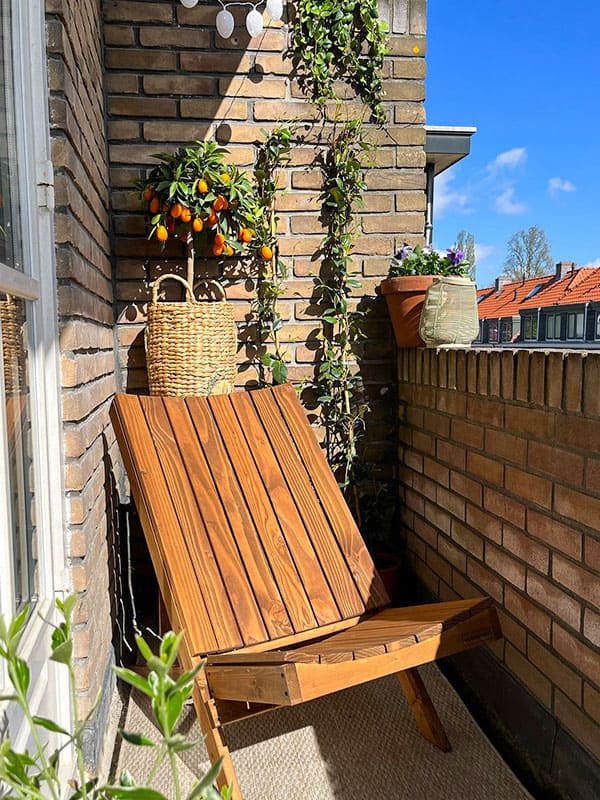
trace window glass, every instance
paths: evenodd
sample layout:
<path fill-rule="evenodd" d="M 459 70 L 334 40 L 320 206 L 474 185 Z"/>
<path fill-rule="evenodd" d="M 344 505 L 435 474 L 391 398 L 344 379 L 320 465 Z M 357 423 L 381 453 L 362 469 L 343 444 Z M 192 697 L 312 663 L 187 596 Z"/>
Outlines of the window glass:
<path fill-rule="evenodd" d="M 530 315 L 525 317 L 524 332 L 524 338 L 527 340 L 537 340 L 538 331 L 538 325 L 537 316 Z"/>
<path fill-rule="evenodd" d="M 584 316 L 583 312 L 578 313 L 568 313 L 567 332 L 567 338 L 572 339 L 576 339 L 583 338 Z"/>
<path fill-rule="evenodd" d="M 10 3 L 0 1 L 0 262 L 13 268 L 22 269 L 21 225 L 20 227 L 16 144 L 13 90 L 13 80 Z"/>
<path fill-rule="evenodd" d="M 500 338 L 501 342 L 509 342 L 512 340 L 513 332 L 513 325 L 512 320 L 502 320 L 500 330 Z"/>
<path fill-rule="evenodd" d="M 598 312 L 596 318 L 596 339 L 600 339 L 600 312 Z"/>
<path fill-rule="evenodd" d="M 561 315 L 557 314 L 549 314 L 546 319 L 546 339 L 560 339 L 561 335 Z"/>
<path fill-rule="evenodd" d="M 24 604 L 35 599 L 37 593 L 35 583 L 35 527 L 34 496 L 32 483 L 33 467 L 30 394 L 28 377 L 26 323 L 26 303 L 10 295 L 0 294 L 0 333 L 2 345 L 2 361 L 4 385 L 4 400 L 6 419 L 9 496 L 8 507 L 12 531 L 12 557 L 14 573 L 15 611 L 19 610 Z"/>
<path fill-rule="evenodd" d="M 488 342 L 498 342 L 498 324 L 497 320 L 490 320 L 487 322 L 488 330 Z"/>

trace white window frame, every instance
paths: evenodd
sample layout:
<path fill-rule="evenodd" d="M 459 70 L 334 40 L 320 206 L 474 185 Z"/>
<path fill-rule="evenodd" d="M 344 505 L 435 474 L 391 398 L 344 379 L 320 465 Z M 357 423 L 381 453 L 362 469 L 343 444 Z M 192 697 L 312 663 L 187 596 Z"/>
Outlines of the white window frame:
<path fill-rule="evenodd" d="M 13 72 L 23 248 L 23 273 L 0 263 L 0 290 L 31 301 L 28 305 L 30 352 L 28 367 L 30 372 L 34 484 L 35 489 L 39 599 L 28 623 L 22 644 L 22 656 L 30 661 L 32 672 L 32 703 L 43 709 L 49 708 L 54 719 L 62 726 L 69 727 L 70 699 L 63 676 L 56 665 L 47 663 L 48 631 L 40 618 L 54 619 L 54 597 L 64 594 L 67 588 L 64 541 L 64 504 L 59 355 L 54 255 L 54 202 L 48 112 L 45 35 L 45 12 L 43 0 L 12 0 Z M 0 562 L 12 566 L 10 510 L 3 501 L 0 511 Z M 6 412 L 3 400 L 0 404 L 0 497 L 8 489 Z M 0 613 L 11 617 L 14 607 L 14 581 L 3 579 L 0 583 Z M 12 733 L 15 747 L 23 747 L 28 732 L 23 728 Z M 0 686 L 7 685 L 3 663 L 0 667 Z"/>
<path fill-rule="evenodd" d="M 595 339 L 600 340 L 600 309 L 599 309 L 596 314 Z"/>

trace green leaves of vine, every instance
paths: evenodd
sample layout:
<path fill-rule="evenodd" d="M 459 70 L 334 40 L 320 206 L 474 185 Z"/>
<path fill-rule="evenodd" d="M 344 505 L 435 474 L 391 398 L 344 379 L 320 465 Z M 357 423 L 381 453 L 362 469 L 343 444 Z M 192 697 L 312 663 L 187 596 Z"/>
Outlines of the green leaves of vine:
<path fill-rule="evenodd" d="M 293 22 L 291 52 L 293 64 L 300 87 L 319 106 L 324 106 L 327 100 L 336 98 L 335 81 L 340 80 L 350 85 L 371 112 L 371 121 L 381 124 L 386 120 L 381 101 L 384 95 L 382 69 L 387 49 L 386 37 L 388 30 L 387 24 L 379 18 L 377 0 L 297 0 L 297 16 Z"/>

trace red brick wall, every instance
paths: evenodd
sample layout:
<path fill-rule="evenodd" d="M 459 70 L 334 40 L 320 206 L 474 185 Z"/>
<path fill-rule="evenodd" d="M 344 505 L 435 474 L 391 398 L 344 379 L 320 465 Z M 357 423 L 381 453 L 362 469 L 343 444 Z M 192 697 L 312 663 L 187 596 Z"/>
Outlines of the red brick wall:
<path fill-rule="evenodd" d="M 289 78 L 290 61 L 284 58 L 288 37 L 282 23 L 273 23 L 262 36 L 250 40 L 239 23 L 233 37 L 226 42 L 216 35 L 214 21 L 218 6 L 203 4 L 187 10 L 178 2 L 134 2 L 104 0 L 107 103 L 120 359 L 124 386 L 128 391 L 145 390 L 147 384 L 143 336 L 149 283 L 163 271 L 181 270 L 182 260 L 178 244 L 162 253 L 156 242 L 147 242 L 139 201 L 131 192 L 132 181 L 146 174 L 155 152 L 172 150 L 190 140 L 222 135 L 234 162 L 251 170 L 261 129 L 273 128 L 283 119 L 315 120 L 315 113 Z M 423 241 L 425 199 L 424 108 L 425 43 L 424 0 L 412 0 L 412 18 L 402 13 L 409 6 L 397 3 L 390 57 L 385 66 L 389 126 L 372 134 L 383 145 L 368 179 L 369 187 L 361 220 L 362 235 L 356 244 L 355 269 L 363 284 L 356 297 L 371 310 L 364 324 L 369 333 L 360 370 L 373 411 L 369 437 L 373 445 L 369 452 L 392 467 L 395 456 L 393 446 L 394 414 L 380 390 L 394 385 L 394 353 L 387 314 L 375 290 L 389 267 L 389 257 L 403 240 Z M 311 300 L 320 263 L 316 252 L 324 232 L 318 220 L 319 172 L 308 168 L 315 156 L 314 138 L 317 132 L 307 129 L 309 142 L 293 149 L 291 166 L 281 179 L 286 191 L 278 201 L 281 253 L 291 270 L 279 308 L 285 323 L 280 337 L 289 354 L 289 378 L 296 383 L 313 375 L 320 311 Z M 247 276 L 237 265 L 228 265 L 225 283 L 240 326 L 248 313 L 254 287 L 254 275 Z M 242 346 L 239 355 L 239 386 L 251 386 L 255 378 Z M 215 274 L 218 265 L 205 261 L 198 273 Z M 357 113 L 358 103 L 348 100 L 341 115 Z M 417 56 L 411 50 L 417 42 L 422 52 Z M 381 6 L 390 18 L 390 3 Z"/>
<path fill-rule="evenodd" d="M 600 760 L 600 437 L 600 353 L 524 351 L 406 350 L 399 353 L 400 449 L 403 536 L 413 570 L 432 593 L 445 600 L 483 592 L 492 596 L 499 606 L 505 638 L 491 650 L 580 743 Z"/>
<path fill-rule="evenodd" d="M 64 474 L 68 528 L 66 532 L 67 563 L 73 589 L 80 593 L 74 636 L 76 668 L 82 714 L 87 714 L 105 677 L 112 631 L 109 569 L 113 515 L 111 506 L 110 455 L 114 453 L 114 436 L 108 420 L 108 404 L 115 390 L 114 319 L 109 234 L 107 157 L 104 118 L 100 0 L 46 0 L 46 18 L 50 116 L 56 199 L 55 228 L 59 327 L 62 368 L 62 399 L 64 442 Z"/>

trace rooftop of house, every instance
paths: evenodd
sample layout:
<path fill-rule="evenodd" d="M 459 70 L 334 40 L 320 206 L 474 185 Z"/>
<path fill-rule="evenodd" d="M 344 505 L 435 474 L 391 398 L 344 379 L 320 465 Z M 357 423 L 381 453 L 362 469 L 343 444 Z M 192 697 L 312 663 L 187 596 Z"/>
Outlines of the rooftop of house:
<path fill-rule="evenodd" d="M 522 310 L 581 304 L 591 301 L 600 302 L 600 268 L 594 267 L 577 268 L 574 262 L 558 262 L 555 274 L 537 277 L 515 282 L 507 282 L 500 278 L 496 280 L 495 286 L 479 289 L 477 293 L 479 315 L 480 319 L 518 316 Z"/>

